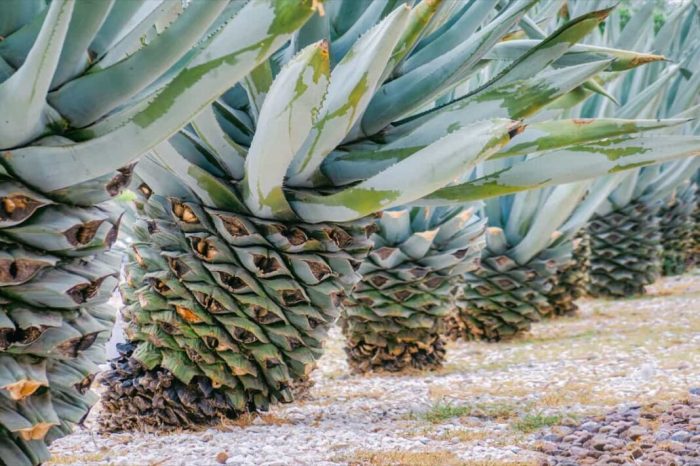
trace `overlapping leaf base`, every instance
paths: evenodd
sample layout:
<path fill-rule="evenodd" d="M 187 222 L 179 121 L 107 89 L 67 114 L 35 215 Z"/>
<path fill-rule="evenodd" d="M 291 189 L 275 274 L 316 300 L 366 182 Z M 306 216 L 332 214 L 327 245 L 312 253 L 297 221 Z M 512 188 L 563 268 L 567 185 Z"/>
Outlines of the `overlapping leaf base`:
<path fill-rule="evenodd" d="M 624 297 L 644 294 L 645 286 L 654 282 L 660 276 L 662 248 L 657 206 L 635 202 L 604 216 L 595 216 L 589 224 L 588 229 L 591 239 L 591 295 L 598 297 Z"/>
<path fill-rule="evenodd" d="M 689 184 L 677 192 L 673 200 L 667 205 L 662 208 L 659 214 L 663 248 L 662 271 L 664 275 L 678 275 L 686 272 L 691 266 L 693 262 L 692 252 L 693 244 L 693 231 L 695 227 L 693 212 L 696 207 L 695 203 L 696 197 L 696 188 L 695 184 Z"/>
<path fill-rule="evenodd" d="M 372 238 L 375 242 L 375 247 L 361 268 L 363 279 L 353 292 L 352 298 L 345 301 L 342 325 L 347 341 L 346 350 L 351 368 L 360 372 L 383 370 L 395 372 L 408 368 L 421 369 L 433 369 L 440 366 L 445 356 L 444 343 L 440 334 L 443 319 L 453 307 L 452 291 L 460 274 L 477 267 L 484 240 L 485 221 L 477 217 L 472 210 L 454 210 L 443 216 L 434 216 L 422 208 L 413 211 L 385 212 L 379 223 L 379 230 Z M 405 224 L 405 229 L 395 228 L 397 224 Z"/>
<path fill-rule="evenodd" d="M 292 402 L 294 385 L 303 384 L 321 352 L 326 333 L 338 316 L 338 304 L 359 278 L 357 269 L 371 247 L 368 237 L 372 224 L 369 220 L 343 226 L 320 224 L 285 224 L 217 210 L 151 195 L 141 210 L 143 217 L 133 225 L 135 240 L 121 290 L 126 304 L 123 313 L 127 326 L 127 338 L 136 345 L 130 360 L 125 355 L 105 377 L 103 382 L 110 388 L 105 397 L 102 425 L 109 430 L 166 428 L 181 423 L 184 415 L 189 423 L 200 423 L 251 410 L 265 410 L 271 402 Z M 194 399 L 173 416 L 163 398 L 175 403 L 168 382 L 185 391 L 176 398 Z M 119 385 L 130 389 L 119 391 Z"/>
<path fill-rule="evenodd" d="M 108 251 L 117 236 L 119 216 L 110 206 L 94 207 L 76 207 L 67 192 L 49 198 L 9 179 L 0 179 L 0 292 L 0 466 L 32 466 L 49 459 L 48 443 L 69 433 L 86 415 L 98 398 L 90 389 L 92 380 L 104 358 L 104 346 L 113 324 L 114 310 L 106 304 L 118 282 L 119 256 Z M 77 198 L 91 198 L 94 192 L 86 188 Z"/>
<path fill-rule="evenodd" d="M 590 281 L 590 257 L 591 251 L 590 240 L 590 236 L 587 231 L 581 230 L 573 240 L 573 250 L 571 260 L 566 263 L 557 274 L 557 277 L 553 288 L 548 294 L 548 298 L 552 307 L 552 316 L 562 316 L 574 314 L 579 308 L 574 301 L 586 295 Z"/>
<path fill-rule="evenodd" d="M 481 267 L 474 272 L 466 273 L 462 297 L 457 301 L 457 310 L 453 317 L 460 319 L 458 323 L 452 325 L 450 333 L 453 338 L 460 337 L 469 340 L 499 341 L 508 339 L 529 329 L 532 323 L 552 314 L 554 308 L 548 299 L 548 295 L 554 287 L 557 272 L 560 266 L 568 261 L 571 256 L 551 248 L 525 265 L 519 265 L 507 255 L 489 255 L 488 249 L 481 261 Z"/>

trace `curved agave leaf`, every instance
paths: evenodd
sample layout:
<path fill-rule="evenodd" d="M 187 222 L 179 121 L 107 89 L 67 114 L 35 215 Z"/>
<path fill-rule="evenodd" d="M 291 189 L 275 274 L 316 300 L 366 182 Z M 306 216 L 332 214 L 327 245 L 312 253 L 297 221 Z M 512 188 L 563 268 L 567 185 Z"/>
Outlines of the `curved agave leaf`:
<path fill-rule="evenodd" d="M 439 9 L 446 4 L 441 0 L 421 0 L 421 2 L 411 10 L 407 24 L 402 35 L 397 44 L 387 65 L 381 81 L 383 81 L 393 72 L 396 67 L 414 48 L 416 44 L 431 23 Z"/>
<path fill-rule="evenodd" d="M 77 75 L 87 67 L 89 57 L 85 52 L 111 9 L 115 0 L 107 0 L 96 2 L 77 2 L 72 15 L 69 28 L 61 52 L 58 65 L 53 77 L 50 87 L 53 89 Z"/>
<path fill-rule="evenodd" d="M 532 223 L 528 225 L 527 232 L 509 254 L 518 264 L 526 264 L 551 244 L 554 232 L 558 230 L 560 225 L 570 216 L 585 194 L 590 184 L 589 182 L 578 182 L 557 186 L 547 197 L 542 206 L 534 216 Z"/>
<path fill-rule="evenodd" d="M 283 185 L 287 167 L 306 139 L 312 128 L 314 117 L 318 114 L 328 87 L 330 71 L 328 48 L 327 43 L 317 43 L 306 48 L 288 63 L 277 77 L 269 92 L 268 97 L 263 105 L 257 127 L 257 134 L 252 143 L 245 164 L 245 176 L 241 183 L 245 203 L 253 214 L 262 218 L 275 218 L 290 219 L 295 217 L 284 196 Z"/>
<path fill-rule="evenodd" d="M 0 3 L 0 36 L 7 36 L 19 29 L 34 19 L 37 14 L 46 7 L 45 0 L 8 0 Z"/>
<path fill-rule="evenodd" d="M 104 56 L 100 56 L 100 60 L 92 66 L 92 71 L 99 71 L 112 66 L 124 60 L 150 44 L 158 35 L 159 31 L 166 28 L 182 14 L 184 6 L 181 2 L 157 2 L 149 6 L 151 11 L 146 11 L 142 8 L 134 12 L 122 12 L 130 15 L 134 18 L 128 18 L 136 23 L 125 35 L 121 30 L 121 37 L 111 39 L 119 39 L 106 50 Z"/>
<path fill-rule="evenodd" d="M 260 112 L 260 107 L 262 106 L 273 80 L 273 75 L 271 66 L 269 61 L 265 61 L 257 67 L 241 81 L 241 85 L 248 95 L 249 111 L 250 115 L 253 120 L 257 120 Z"/>
<path fill-rule="evenodd" d="M 515 119 L 523 118 L 533 114 L 542 107 L 575 88 L 606 67 L 610 61 L 600 61 L 541 73 L 534 77 L 499 86 L 485 87 L 480 91 L 437 109 L 432 110 L 403 122 L 398 122 L 396 127 L 389 130 L 385 136 L 387 141 L 392 142 L 409 134 L 442 134 L 462 125 L 488 117 L 499 117 Z"/>
<path fill-rule="evenodd" d="M 82 127 L 97 120 L 152 83 L 188 52 L 225 8 L 226 2 L 218 0 L 191 2 L 180 17 L 162 33 L 147 45 L 113 66 L 89 73 L 74 80 L 49 95 L 49 101 L 73 127 Z"/>
<path fill-rule="evenodd" d="M 522 155 L 565 147 L 569 145 L 579 144 L 611 137 L 671 127 L 687 123 L 690 119 L 646 120 L 638 119 L 614 119 L 601 118 L 597 119 L 571 119 L 546 121 L 528 125 L 520 135 L 495 155 L 492 159 Z"/>
<path fill-rule="evenodd" d="M 391 12 L 398 2 L 394 0 L 379 2 L 374 1 L 369 3 L 362 13 L 347 31 L 337 38 L 333 43 L 333 50 L 331 50 L 332 60 L 334 64 L 340 62 L 359 38 L 381 20 L 385 12 Z"/>
<path fill-rule="evenodd" d="M 606 71 L 625 71 L 647 63 L 665 60 L 663 55 L 654 54 L 578 43 L 573 46 L 563 55 L 552 63 L 556 67 L 569 66 L 612 58 L 613 60 Z M 483 58 L 490 60 L 515 60 L 541 41 L 528 39 L 526 40 L 514 40 L 502 42 L 495 45 Z"/>
<path fill-rule="evenodd" d="M 201 141 L 206 147 L 208 151 L 216 160 L 219 166 L 223 168 L 229 176 L 235 179 L 240 179 L 244 170 L 244 164 L 247 151 L 224 131 L 222 129 L 217 119 L 217 115 L 213 106 L 207 106 L 191 123 L 192 127 Z"/>
<path fill-rule="evenodd" d="M 128 2 L 118 1 L 113 4 L 104 22 L 95 36 L 89 47 L 90 54 L 97 60 L 101 59 L 117 39 L 123 32 L 124 28 L 132 19 L 136 13 L 142 6 L 139 2 Z"/>
<path fill-rule="evenodd" d="M 473 2 L 467 2 L 445 27 L 420 42 L 415 53 L 398 68 L 397 74 L 404 75 L 442 55 L 448 53 L 467 40 L 493 11 L 493 5 L 486 2 Z"/>
<path fill-rule="evenodd" d="M 518 132 L 519 125 L 510 120 L 496 119 L 471 124 L 449 134 L 418 152 L 414 155 L 387 168 L 363 182 L 334 194 L 325 195 L 296 192 L 291 193 L 291 204 L 298 216 L 309 222 L 332 221 L 342 222 L 357 219 L 377 211 L 405 204 L 426 195 L 444 185 L 479 162 L 492 155 L 510 139 L 510 134 Z M 424 172 L 426 166 L 432 167 L 429 173 Z"/>
<path fill-rule="evenodd" d="M 564 149 L 543 153 L 496 173 L 490 174 L 469 182 L 443 188 L 415 203 L 417 205 L 448 205 L 499 196 L 529 189 L 540 188 L 554 184 L 567 183 L 593 178 L 670 160 L 700 155 L 700 136 L 640 136 L 638 137 L 623 137 L 573 146 Z"/>
<path fill-rule="evenodd" d="M 50 118 L 47 111 L 45 98 L 50 86 L 55 71 L 58 65 L 63 44 L 74 8 L 74 0 L 68 0 L 64 2 L 53 2 L 49 8 L 44 24 L 27 58 L 17 72 L 0 84 L 0 100 L 3 104 L 4 117 L 0 121 L 0 139 L 3 147 L 13 147 L 28 142 L 42 133 Z"/>
<path fill-rule="evenodd" d="M 369 102 L 406 24 L 410 9 L 402 7 L 394 11 L 375 27 L 362 36 L 332 71 L 327 94 L 318 118 L 304 144 L 293 160 L 287 172 L 289 183 L 294 186 L 312 186 L 319 182 L 319 168 L 325 156 L 343 140 L 356 121 L 360 118 Z"/>

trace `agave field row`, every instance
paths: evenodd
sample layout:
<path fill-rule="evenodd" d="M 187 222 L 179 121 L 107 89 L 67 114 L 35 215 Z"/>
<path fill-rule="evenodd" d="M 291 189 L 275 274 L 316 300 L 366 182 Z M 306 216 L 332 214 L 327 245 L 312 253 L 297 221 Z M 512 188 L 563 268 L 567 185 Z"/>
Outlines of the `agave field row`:
<path fill-rule="evenodd" d="M 48 445 L 80 426 L 99 397 L 92 389 L 117 312 L 108 301 L 118 287 L 126 341 L 100 380 L 103 390 L 99 423 L 104 431 L 156 431 L 199 427 L 304 398 L 333 324 L 340 323 L 350 367 L 359 372 L 439 369 L 447 357 L 445 337 L 504 342 L 542 319 L 576 313 L 575 300 L 584 295 L 619 298 L 642 294 L 662 273 L 678 275 L 694 265 L 699 255 L 697 175 L 700 159 L 700 4 L 692 0 L 663 5 L 651 0 L 616 6 L 605 0 L 218 0 L 164 1 L 83 0 L 3 0 L 0 9 L 0 466 L 33 466 L 50 459 Z"/>

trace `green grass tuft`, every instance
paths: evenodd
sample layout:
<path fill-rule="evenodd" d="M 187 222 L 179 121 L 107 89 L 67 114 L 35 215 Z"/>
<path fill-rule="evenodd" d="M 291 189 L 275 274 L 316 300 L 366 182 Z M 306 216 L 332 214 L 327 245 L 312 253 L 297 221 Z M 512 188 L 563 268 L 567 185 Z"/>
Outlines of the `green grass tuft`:
<path fill-rule="evenodd" d="M 469 416 L 483 418 L 495 418 L 506 419 L 514 417 L 517 413 L 517 409 L 514 405 L 507 403 L 490 403 L 461 405 L 457 405 L 441 401 L 436 403 L 427 411 L 420 413 L 414 413 L 411 417 L 415 419 L 421 419 L 433 423 L 440 423 L 449 419 L 465 417 Z"/>
<path fill-rule="evenodd" d="M 541 413 L 536 413 L 532 414 L 526 414 L 516 421 L 512 423 L 512 429 L 525 433 L 530 433 L 546 427 L 550 427 L 561 423 L 563 419 L 563 416 L 559 414 L 546 415 Z"/>

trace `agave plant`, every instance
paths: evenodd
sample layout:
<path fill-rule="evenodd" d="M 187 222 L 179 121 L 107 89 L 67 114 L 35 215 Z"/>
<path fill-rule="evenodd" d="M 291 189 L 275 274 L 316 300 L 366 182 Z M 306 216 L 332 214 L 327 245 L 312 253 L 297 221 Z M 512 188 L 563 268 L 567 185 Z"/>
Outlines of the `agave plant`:
<path fill-rule="evenodd" d="M 165 427 L 181 414 L 190 419 L 212 419 L 215 415 L 264 408 L 273 401 L 290 401 L 294 385 L 305 379 L 320 354 L 327 331 L 339 314 L 338 304 L 360 278 L 358 270 L 369 249 L 374 213 L 422 199 L 427 203 L 459 205 L 488 196 L 599 176 L 609 171 L 695 154 L 699 140 L 675 138 L 672 151 L 664 140 L 628 136 L 641 128 L 637 124 L 605 120 L 594 134 L 585 131 L 564 139 L 565 126 L 530 132 L 525 143 L 551 150 L 511 168 L 481 179 L 452 183 L 509 142 L 523 127 L 513 119 L 525 117 L 581 85 L 604 68 L 633 66 L 633 56 L 584 52 L 570 58 L 569 65 L 547 68 L 565 55 L 577 39 L 596 26 L 608 12 L 595 12 L 575 19 L 529 49 L 486 84 L 465 95 L 438 102 L 455 84 L 476 72 L 489 49 L 519 22 L 534 0 L 511 2 L 498 11 L 480 6 L 484 27 L 464 27 L 478 16 L 460 2 L 423 1 L 411 8 L 391 3 L 334 2 L 323 16 L 314 16 L 279 53 L 264 62 L 167 142 L 160 143 L 137 169 L 146 196 L 127 274 L 125 317 L 132 345 L 106 377 L 105 428 Z M 624 157 L 610 157 L 609 150 L 623 150 Z"/>
<path fill-rule="evenodd" d="M 89 389 L 103 354 L 115 313 L 106 303 L 118 281 L 119 255 L 108 251 L 116 239 L 121 213 L 108 202 L 130 182 L 134 159 L 181 128 L 197 111 L 256 67 L 278 48 L 312 14 L 311 1 L 297 3 L 254 1 L 246 5 L 223 2 L 191 2 L 185 10 L 179 2 L 155 3 L 102 1 L 98 2 L 9 0 L 0 2 L 0 95 L 1 204 L 0 227 L 3 231 L 0 327 L 0 464 L 18 466 L 39 464 L 49 459 L 47 444 L 64 435 L 83 420 L 97 396 Z"/>
<path fill-rule="evenodd" d="M 359 268 L 363 279 L 345 303 L 342 324 L 347 340 L 346 350 L 351 367 L 360 372 L 375 370 L 399 371 L 406 368 L 431 369 L 441 365 L 445 354 L 444 343 L 440 335 L 441 320 L 451 311 L 453 290 L 460 275 L 477 267 L 484 243 L 485 220 L 477 215 L 476 207 L 467 207 L 402 209 L 384 212 L 378 224 L 378 231 L 372 235 L 373 250 Z"/>
<path fill-rule="evenodd" d="M 697 159 L 666 164 L 660 167 L 648 167 L 627 175 L 616 190 L 612 192 L 607 200 L 592 219 L 588 228 L 592 238 L 591 275 L 591 293 L 595 296 L 605 296 L 620 297 L 643 294 L 646 286 L 654 282 L 662 272 L 663 251 L 661 221 L 659 214 L 665 198 L 671 195 L 679 184 L 689 176 L 700 164 Z"/>
<path fill-rule="evenodd" d="M 694 211 L 697 207 L 697 185 L 691 180 L 687 180 L 676 188 L 673 194 L 664 202 L 659 215 L 660 226 L 663 250 L 662 257 L 662 274 L 667 275 L 678 275 L 687 272 L 693 263 L 692 253 L 693 245 L 693 231 L 695 227 L 695 222 L 693 216 Z"/>
<path fill-rule="evenodd" d="M 693 226 L 691 244 L 690 253 L 689 251 L 691 265 L 695 265 L 700 264 L 700 188 L 696 190 L 696 194 L 694 202 L 694 208 L 692 214 L 692 220 Z M 691 178 L 696 186 L 698 188 L 700 180 L 698 176 L 699 170 Z"/>
<path fill-rule="evenodd" d="M 417 320 L 415 310 L 407 307 L 401 310 L 399 303 L 390 304 L 392 290 L 400 290 L 402 285 L 394 273 L 393 279 L 385 284 L 386 288 L 381 297 L 382 303 L 395 311 L 382 318 L 368 308 L 377 307 L 380 303 L 367 298 L 364 306 L 355 304 L 353 310 L 361 312 L 353 319 L 357 330 L 350 332 L 345 322 L 346 334 L 352 334 L 347 350 L 351 364 L 355 369 L 386 368 L 397 370 L 405 366 L 426 367 L 428 360 L 433 364 L 441 358 L 436 357 L 426 358 L 426 353 L 441 355 L 442 351 L 429 351 L 429 343 L 435 348 L 441 348 L 442 344 L 433 336 L 420 343 L 422 349 L 417 349 L 415 343 L 422 340 L 417 336 L 425 328 L 436 328 L 435 323 L 430 323 L 424 314 L 420 314 L 423 324 L 422 329 L 411 332 L 409 328 L 402 328 L 399 313 L 404 317 L 411 316 L 413 326 Z M 566 247 L 554 245 L 548 254 L 559 259 L 561 267 L 552 267 L 550 271 L 557 276 L 546 279 L 546 293 L 539 297 L 549 303 L 539 314 L 543 315 L 572 313 L 577 309 L 573 301 L 587 290 L 588 272 L 578 265 L 589 262 L 587 233 L 579 229 L 579 237 L 572 242 L 576 247 L 572 258 Z M 516 39 L 518 33 L 511 33 L 507 39 L 494 46 L 480 63 L 481 67 L 493 68 L 474 77 L 467 83 L 461 85 L 450 95 L 454 96 L 484 84 L 484 76 L 497 74 L 510 57 L 512 60 L 547 36 L 535 25 L 554 13 L 552 9 L 556 2 L 544 2 L 527 13 L 536 19 L 525 16 L 521 22 L 524 31 L 534 39 L 527 40 Z M 614 70 L 621 71 L 632 66 L 663 59 L 662 55 L 636 54 L 636 59 L 632 60 L 628 52 L 607 47 L 575 45 L 572 49 L 580 53 L 587 52 L 614 55 L 620 58 Z M 585 84 L 546 107 L 552 107 L 550 115 L 577 103 L 594 92 L 610 97 L 596 80 L 588 80 Z M 465 314 L 464 319 L 451 315 L 447 320 L 447 333 L 453 337 L 469 333 L 468 328 L 473 326 Z M 373 289 L 375 294 L 379 291 L 368 280 L 363 281 L 362 289 Z M 383 263 L 384 277 L 391 270 Z M 376 259 L 367 270 L 377 269 Z M 409 354 L 415 355 L 416 360 L 410 363 Z M 380 241 L 381 249 L 386 252 L 384 241 Z M 589 128 L 590 133 L 595 133 L 594 128 Z M 588 216 L 592 214 L 589 204 Z M 549 264 L 554 266 L 555 262 L 549 260 Z M 391 358 L 390 353 L 394 353 L 395 359 Z M 574 133 L 578 125 L 573 125 Z M 597 197 L 599 203 L 603 198 Z"/>
<path fill-rule="evenodd" d="M 573 301 L 562 289 L 562 275 L 569 273 L 573 284 L 580 284 L 581 278 L 571 268 L 572 262 L 586 260 L 575 256 L 575 249 L 586 239 L 576 238 L 580 231 L 619 180 L 619 174 L 602 178 L 594 183 L 582 182 L 520 193 L 487 200 L 485 212 L 488 219 L 487 242 L 480 268 L 465 274 L 462 294 L 455 313 L 449 320 L 448 334 L 454 338 L 481 339 L 497 341 L 509 338 L 530 328 L 531 323 L 552 315 L 575 312 Z M 496 171 L 517 161 L 508 160 L 484 164 L 491 170 Z M 653 126 L 657 122 L 647 122 Z"/>
<path fill-rule="evenodd" d="M 592 238 L 592 292 L 604 296 L 624 296 L 643 293 L 645 286 L 653 282 L 660 273 L 662 265 L 662 235 L 658 214 L 663 205 L 663 198 L 672 194 L 675 188 L 689 178 L 694 171 L 695 162 L 683 162 L 658 168 L 638 170 L 627 176 L 594 218 L 588 230 Z M 683 4 L 669 14 L 660 30 L 654 36 L 651 18 L 654 7 L 653 2 L 646 2 L 637 10 L 626 27 L 620 31 L 617 22 L 613 22 L 608 34 L 600 39 L 637 46 L 672 58 L 676 63 L 663 67 L 656 64 L 634 70 L 622 80 L 609 86 L 610 95 L 620 104 L 617 108 L 597 96 L 575 111 L 584 116 L 606 116 L 627 117 L 633 115 L 648 118 L 696 117 L 700 108 L 700 80 L 697 75 L 700 52 L 698 6 L 691 2 Z M 697 123 L 685 125 L 685 134 L 697 134 L 699 127 Z M 676 221 L 666 217 L 665 224 L 670 228 L 683 222 L 681 215 Z M 648 33 L 640 34 L 638 28 L 642 28 Z"/>

